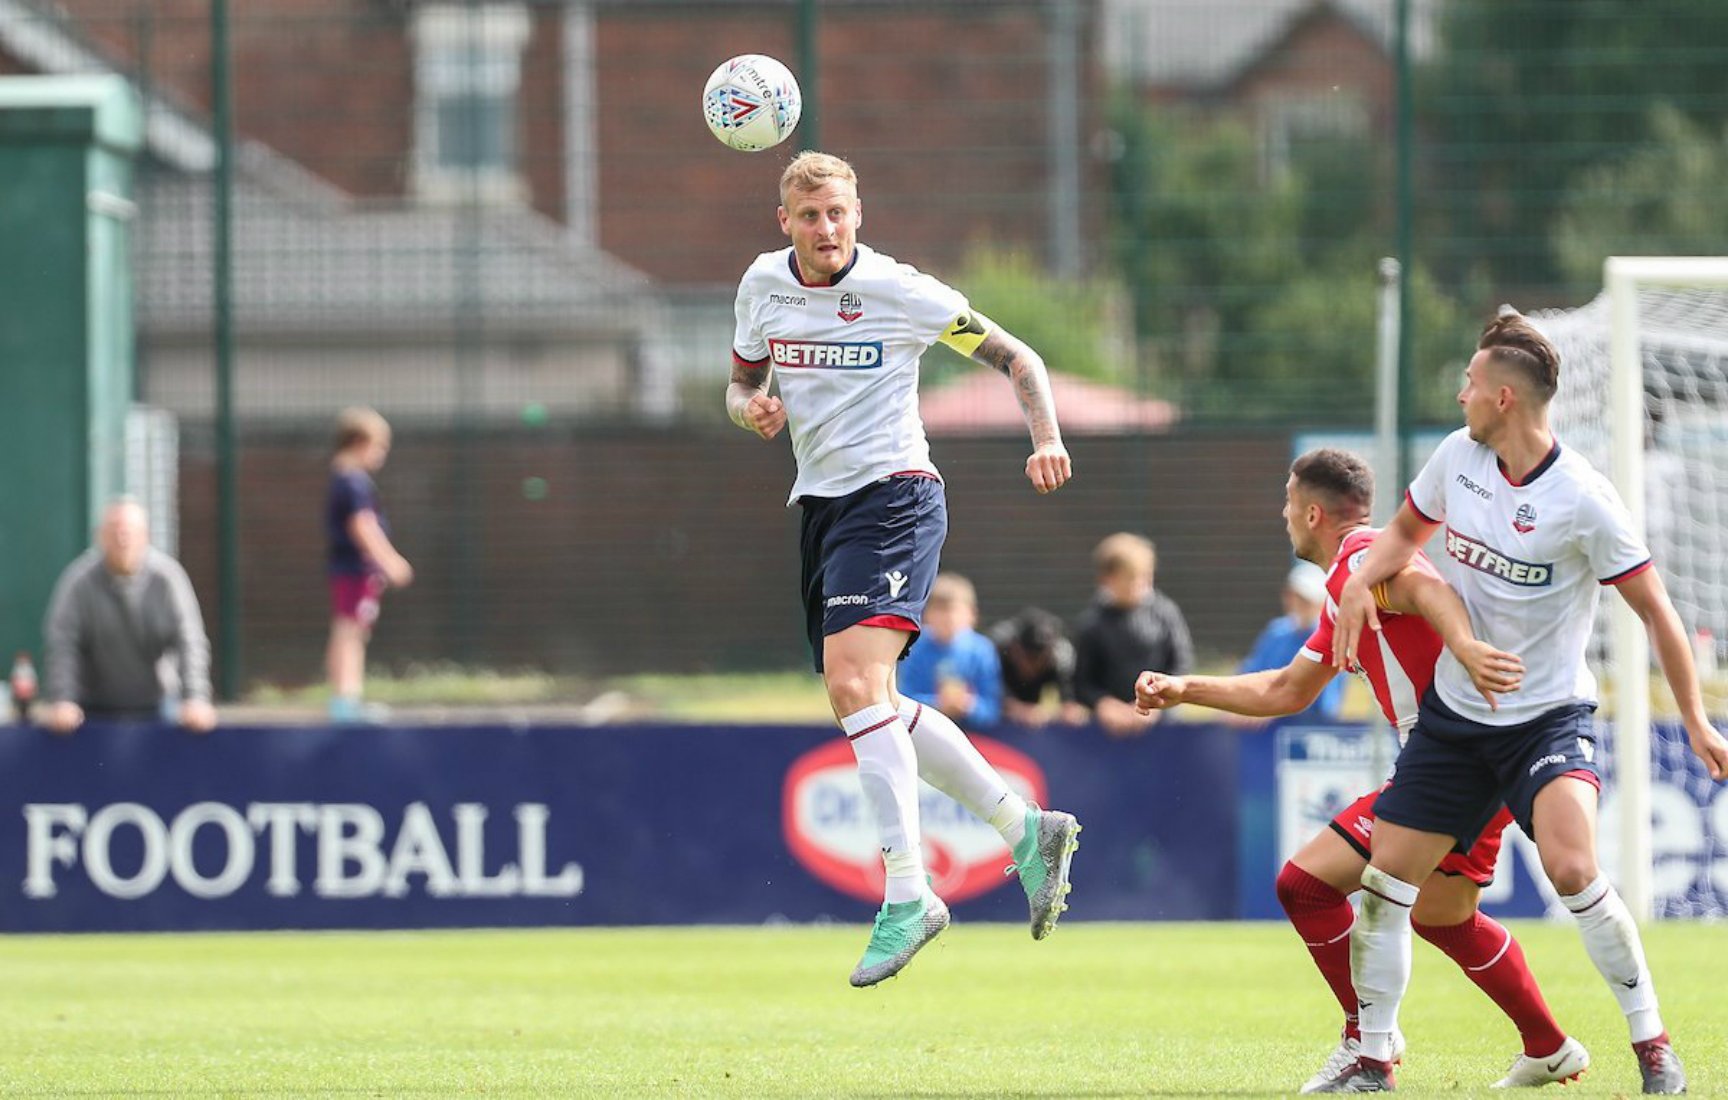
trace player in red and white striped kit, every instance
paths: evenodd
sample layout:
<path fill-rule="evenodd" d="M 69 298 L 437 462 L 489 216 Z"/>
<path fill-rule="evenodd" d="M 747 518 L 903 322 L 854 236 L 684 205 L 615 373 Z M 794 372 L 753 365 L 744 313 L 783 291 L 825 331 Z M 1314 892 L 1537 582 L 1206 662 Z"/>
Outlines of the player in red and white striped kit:
<path fill-rule="evenodd" d="M 1327 599 L 1319 626 L 1287 668 L 1226 677 L 1141 675 L 1136 702 L 1145 712 L 1185 702 L 1248 715 L 1277 716 L 1296 713 L 1314 701 L 1336 673 L 1331 658 L 1336 599 L 1379 533 L 1367 525 L 1372 503 L 1372 473 L 1362 460 L 1344 451 L 1325 449 L 1305 453 L 1291 467 L 1284 517 L 1296 555 L 1327 569 Z M 1524 1048 L 1500 1086 L 1530 1086 L 1577 1077 L 1589 1065 L 1585 1049 L 1558 1028 L 1511 932 L 1476 909 L 1482 887 L 1492 880 L 1508 815 L 1504 809 L 1469 852 L 1450 854 L 1424 886 L 1413 922 L 1419 934 L 1453 959 L 1516 1025 Z M 1520 685 L 1519 659 L 1474 639 L 1463 604 L 1441 579 L 1426 557 L 1418 554 L 1408 568 L 1375 590 L 1384 629 L 1358 654 L 1358 667 L 1388 720 L 1405 735 L 1445 647 L 1451 648 L 1488 704 Z M 1358 888 L 1369 855 L 1377 791 L 1367 793 L 1339 814 L 1286 863 L 1277 880 L 1278 897 L 1346 1015 L 1340 1044 L 1301 1091 L 1312 1092 L 1352 1065 L 1360 1053 L 1357 1001 L 1350 970 L 1350 933 L 1355 917 L 1347 896 Z"/>

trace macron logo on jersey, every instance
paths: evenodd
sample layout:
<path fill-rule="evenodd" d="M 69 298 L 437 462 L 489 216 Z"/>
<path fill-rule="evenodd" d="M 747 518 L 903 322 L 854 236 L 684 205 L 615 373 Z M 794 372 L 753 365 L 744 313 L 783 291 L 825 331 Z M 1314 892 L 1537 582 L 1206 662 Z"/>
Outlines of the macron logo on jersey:
<path fill-rule="evenodd" d="M 1462 534 L 1448 527 L 1444 546 L 1448 555 L 1459 563 L 1481 572 L 1498 577 L 1515 585 L 1530 587 L 1543 587 L 1552 584 L 1553 563 L 1531 563 L 1508 557 L 1483 543 Z"/>
<path fill-rule="evenodd" d="M 792 368 L 869 369 L 880 367 L 883 363 L 883 346 L 880 341 L 860 342 L 837 342 L 770 339 L 769 344 L 772 361 L 777 366 Z"/>

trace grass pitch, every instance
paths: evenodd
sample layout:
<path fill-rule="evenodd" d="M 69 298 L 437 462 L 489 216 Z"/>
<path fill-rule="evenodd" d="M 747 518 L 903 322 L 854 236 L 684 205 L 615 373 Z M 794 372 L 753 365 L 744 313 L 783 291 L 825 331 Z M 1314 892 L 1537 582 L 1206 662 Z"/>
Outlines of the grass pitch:
<path fill-rule="evenodd" d="M 1339 1015 L 1294 934 L 1281 924 L 1068 924 L 1039 944 L 1021 926 L 957 924 L 895 980 L 868 991 L 845 984 L 867 933 L 863 908 L 857 926 L 391 933 L 11 937 L 0 941 L 0 1095 L 406 1096 L 1081 1097 L 1292 1094 L 1333 1046 Z M 1399 1081 L 1407 1093 L 1484 1094 L 1518 1048 L 1513 1030 L 1443 957 L 1418 942 L 1413 986 L 1401 1020 L 1412 1045 Z M 1718 1020 L 1728 997 L 1728 954 L 1721 925 L 1669 924 L 1650 928 L 1646 941 L 1668 1023 L 1698 1095 L 1728 1095 L 1728 1061 Z M 1619 1013 L 1568 924 L 1522 923 L 1516 929 L 1563 1025 L 1590 1048 L 1595 1066 L 1567 1097 L 1637 1094 L 1639 1082 Z"/>

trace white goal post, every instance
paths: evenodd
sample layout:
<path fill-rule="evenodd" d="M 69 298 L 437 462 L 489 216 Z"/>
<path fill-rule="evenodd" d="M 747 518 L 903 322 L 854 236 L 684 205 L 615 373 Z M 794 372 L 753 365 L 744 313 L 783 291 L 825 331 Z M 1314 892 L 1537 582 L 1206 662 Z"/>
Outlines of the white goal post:
<path fill-rule="evenodd" d="M 1645 391 L 1638 291 L 1644 287 L 1728 287 L 1728 257 L 1610 257 L 1604 263 L 1604 280 L 1610 308 L 1610 427 L 1611 477 L 1640 532 L 1645 531 Z M 1641 920 L 1654 916 L 1653 849 L 1651 844 L 1649 658 L 1647 635 L 1641 622 L 1623 601 L 1612 601 L 1611 657 L 1617 683 L 1616 762 L 1620 786 L 1621 890 L 1632 913 Z"/>
<path fill-rule="evenodd" d="M 1719 508 L 1728 497 L 1728 470 L 1717 476 L 1728 444 L 1728 257 L 1610 257 L 1604 265 L 1605 294 L 1587 307 L 1533 318 L 1562 351 L 1561 388 L 1553 419 L 1561 437 L 1608 473 L 1639 531 L 1645 533 L 1685 620 L 1714 662 L 1713 638 L 1728 635 L 1718 561 L 1728 537 Z M 1604 839 L 1617 848 L 1619 889 L 1633 914 L 1641 920 L 1657 915 L 1657 862 L 1652 833 L 1651 657 L 1643 625 L 1623 600 L 1609 599 L 1604 654 L 1613 718 L 1613 825 L 1605 822 Z M 1698 900 L 1663 905 L 1670 914 L 1721 916 L 1721 893 L 1711 888 Z M 1656 530 L 1651 530 L 1647 484 L 1664 495 Z M 1728 836 L 1712 840 L 1699 857 L 1703 878 Z M 1664 881 L 1664 895 L 1674 895 L 1675 881 Z M 1663 872 L 1681 876 L 1692 863 Z M 1664 760 L 1665 776 L 1677 768 Z"/>

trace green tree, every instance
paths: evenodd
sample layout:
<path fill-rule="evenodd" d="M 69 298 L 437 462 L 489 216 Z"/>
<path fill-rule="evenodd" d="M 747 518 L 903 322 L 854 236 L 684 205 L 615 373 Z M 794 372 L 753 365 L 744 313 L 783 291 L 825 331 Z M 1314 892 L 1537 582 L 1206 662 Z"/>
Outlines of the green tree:
<path fill-rule="evenodd" d="M 1133 380 L 1133 363 L 1127 349 L 1131 341 L 1126 332 L 1124 293 L 1119 285 L 1104 277 L 1076 281 L 1051 278 L 1029 254 L 988 245 L 971 247 L 951 284 L 963 289 L 972 306 L 1038 351 L 1052 370 L 1118 384 Z M 967 367 L 967 361 L 939 344 L 924 361 L 926 379 L 938 383 Z"/>
<path fill-rule="evenodd" d="M 1262 391 L 1254 400 L 1271 403 L 1294 417 L 1356 422 L 1370 420 L 1374 410 L 1378 319 L 1378 279 L 1374 270 L 1360 264 L 1306 273 L 1288 282 L 1257 314 L 1254 327 L 1264 338 Z M 1474 322 L 1424 269 L 1414 271 L 1411 293 L 1414 330 L 1412 411 L 1418 420 L 1449 421 L 1457 418 L 1453 399 L 1473 345 Z"/>
<path fill-rule="evenodd" d="M 1437 260 L 1442 278 L 1455 280 L 1479 265 L 1498 287 L 1549 288 L 1566 275 L 1548 231 L 1565 192 L 1593 166 L 1620 158 L 1627 146 L 1651 140 L 1651 109 L 1663 101 L 1714 133 L 1728 118 L 1728 15 L 1721 0 L 1449 0 L 1443 9 L 1439 47 L 1419 74 L 1418 95 L 1424 167 L 1418 183 L 1425 253 Z M 1599 285 L 1597 274 L 1567 292 L 1587 291 Z"/>
<path fill-rule="evenodd" d="M 1269 292 L 1300 271 L 1301 180 L 1293 174 L 1265 175 L 1258 139 L 1245 124 L 1227 119 L 1201 124 L 1156 113 L 1135 102 L 1126 102 L 1116 109 L 1116 127 L 1124 148 L 1115 166 L 1111 242 L 1114 259 L 1131 295 L 1142 363 L 1153 389 L 1192 403 L 1199 391 L 1250 384 L 1259 376 L 1251 317 Z"/>
<path fill-rule="evenodd" d="M 1661 104 L 1652 110 L 1648 128 L 1653 140 L 1621 160 L 1591 168 L 1569 191 L 1553 224 L 1553 247 L 1564 276 L 1586 286 L 1600 279 L 1603 260 L 1613 254 L 1712 255 L 1728 252 L 1728 203 L 1723 202 L 1723 189 L 1728 178 L 1728 141 L 1707 131 L 1671 105 Z"/>

